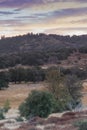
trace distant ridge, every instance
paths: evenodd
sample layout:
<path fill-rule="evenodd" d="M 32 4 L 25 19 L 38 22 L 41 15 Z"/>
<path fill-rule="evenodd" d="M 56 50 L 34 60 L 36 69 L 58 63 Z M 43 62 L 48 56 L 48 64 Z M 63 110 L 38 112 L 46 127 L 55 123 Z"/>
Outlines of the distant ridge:
<path fill-rule="evenodd" d="M 28 34 L 20 36 L 11 37 L 5 38 L 5 36 L 2 37 L 0 41 L 0 67 L 2 68 L 10 66 L 13 66 L 17 64 L 30 65 L 39 65 L 51 63 L 58 63 L 62 60 L 68 59 L 67 58 L 70 54 L 74 52 L 87 53 L 87 35 L 75 36 L 77 35 L 71 36 L 64 36 L 52 34 L 47 35 L 45 34 L 36 34 L 28 33 Z"/>

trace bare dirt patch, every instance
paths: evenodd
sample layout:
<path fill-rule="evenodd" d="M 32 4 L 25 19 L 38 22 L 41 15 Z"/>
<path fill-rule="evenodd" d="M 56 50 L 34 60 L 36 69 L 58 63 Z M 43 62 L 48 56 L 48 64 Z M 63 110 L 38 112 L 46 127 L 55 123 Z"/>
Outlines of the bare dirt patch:
<path fill-rule="evenodd" d="M 43 83 L 34 83 L 36 84 L 32 83 L 26 83 L 28 84 L 21 83 L 23 84 L 10 84 L 8 89 L 4 90 L 1 90 L 0 93 L 0 106 L 3 106 L 7 99 L 8 99 L 12 108 L 16 108 L 25 100 L 29 93 L 33 90 L 40 90 L 44 88 L 45 84 Z"/>

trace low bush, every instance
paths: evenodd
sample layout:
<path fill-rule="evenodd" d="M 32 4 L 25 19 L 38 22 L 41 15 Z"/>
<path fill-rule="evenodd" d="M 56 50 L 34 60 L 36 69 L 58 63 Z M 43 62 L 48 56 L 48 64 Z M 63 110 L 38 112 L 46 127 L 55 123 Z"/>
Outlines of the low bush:
<path fill-rule="evenodd" d="M 5 119 L 3 111 L 3 109 L 0 109 L 0 120 Z"/>
<path fill-rule="evenodd" d="M 21 104 L 19 108 L 21 116 L 23 116 L 27 118 L 35 116 L 43 117 L 47 117 L 48 115 L 54 111 L 55 106 L 56 102 L 53 95 L 51 93 L 43 91 L 34 91 L 36 90 L 32 91 L 31 93 L 25 101 L 25 102 Z"/>
<path fill-rule="evenodd" d="M 23 122 L 24 121 L 22 117 L 20 116 L 19 115 L 16 119 L 17 122 Z"/>
<path fill-rule="evenodd" d="M 79 126 L 79 130 L 87 130 L 87 120 L 85 121 L 83 121 Z"/>
<path fill-rule="evenodd" d="M 74 122 L 74 126 L 77 127 L 79 127 L 79 130 L 87 130 L 87 120 L 79 120 L 81 121 Z"/>
<path fill-rule="evenodd" d="M 5 105 L 4 103 L 3 109 L 5 113 L 9 111 L 8 110 L 10 109 L 10 104 L 9 100 L 6 100 Z"/>

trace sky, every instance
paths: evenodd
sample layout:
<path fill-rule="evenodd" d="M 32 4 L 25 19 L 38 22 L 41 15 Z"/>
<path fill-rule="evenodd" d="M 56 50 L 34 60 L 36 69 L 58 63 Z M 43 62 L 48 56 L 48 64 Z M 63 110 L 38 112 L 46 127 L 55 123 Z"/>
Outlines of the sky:
<path fill-rule="evenodd" d="M 5 35 L 6 37 L 10 36 L 21 35 L 33 32 L 34 33 L 43 33 L 50 34 L 69 35 L 78 35 L 87 34 L 87 0 L 0 0 L 0 36 Z"/>

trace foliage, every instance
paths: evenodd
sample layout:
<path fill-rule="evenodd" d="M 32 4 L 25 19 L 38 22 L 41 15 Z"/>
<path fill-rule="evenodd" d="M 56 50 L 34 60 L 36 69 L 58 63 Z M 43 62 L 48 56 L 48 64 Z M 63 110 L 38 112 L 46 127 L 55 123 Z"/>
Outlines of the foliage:
<path fill-rule="evenodd" d="M 75 75 L 71 75 L 70 77 L 70 75 L 64 76 L 63 73 L 61 73 L 60 67 L 59 69 L 57 68 L 50 68 L 49 70 L 48 68 L 47 77 L 48 87 L 49 91 L 53 93 L 57 101 L 57 104 L 56 111 L 58 106 L 58 111 L 62 109 L 62 110 L 69 109 L 71 110 L 72 109 L 79 103 L 81 102 L 82 92 L 81 94 L 82 86 L 79 80 Z M 62 107 L 59 107 L 60 106 Z"/>
<path fill-rule="evenodd" d="M 49 91 L 53 93 L 56 100 L 57 100 L 57 104 L 56 109 L 57 107 L 59 112 L 60 111 L 63 109 L 63 110 L 66 109 L 68 103 L 71 99 L 71 96 L 70 95 L 67 86 L 66 88 L 64 82 L 65 84 L 65 78 L 63 74 L 61 74 L 59 69 L 57 69 L 53 68 L 52 70 L 52 68 L 48 70 L 47 77 L 47 82 L 49 83 L 48 87 Z"/>
<path fill-rule="evenodd" d="M 79 130 L 87 130 L 87 121 L 85 122 L 83 122 L 80 126 Z"/>
<path fill-rule="evenodd" d="M 3 107 L 4 112 L 8 112 L 8 111 L 10 108 L 10 104 L 9 100 L 6 100 L 6 101 Z"/>
<path fill-rule="evenodd" d="M 22 81 L 29 82 L 36 82 L 43 81 L 45 78 L 45 71 L 39 67 L 35 67 L 29 68 L 24 69 L 23 67 L 19 67 L 19 68 L 10 69 L 8 73 L 9 73 L 10 77 L 10 82 L 21 83 Z"/>
<path fill-rule="evenodd" d="M 81 121 L 74 122 L 74 126 L 77 127 L 79 127 L 79 130 L 87 130 L 87 120 L 79 120 Z"/>
<path fill-rule="evenodd" d="M 21 104 L 19 108 L 21 115 L 22 116 L 28 117 L 31 116 L 29 117 L 34 116 L 47 117 L 48 115 L 54 111 L 55 104 L 56 102 L 52 94 L 48 92 L 42 91 L 34 91 L 36 90 L 32 91 L 31 93 L 25 101 L 25 102 Z"/>
<path fill-rule="evenodd" d="M 85 67 L 81 68 L 77 67 L 73 67 L 71 68 L 61 68 L 61 72 L 65 75 L 76 75 L 79 79 L 83 80 L 86 79 L 87 75 L 87 68 Z"/>
<path fill-rule="evenodd" d="M 23 122 L 24 121 L 22 117 L 20 116 L 19 115 L 16 119 L 17 122 Z"/>
<path fill-rule="evenodd" d="M 41 65 L 49 63 L 60 63 L 61 61 L 62 60 L 67 59 L 68 56 L 72 53 L 78 50 L 79 52 L 83 53 L 87 53 L 87 37 L 86 35 L 78 36 L 71 36 L 73 37 L 68 36 L 64 36 L 49 34 L 50 35 L 42 34 L 36 34 L 28 33 L 28 34 L 21 36 L 11 37 L 6 38 L 1 38 L 0 43 L 0 68 L 4 68 L 11 67 L 15 66 L 19 64 L 25 65 L 29 65 L 34 66 Z M 67 45 L 68 43 L 68 47 L 66 47 Z M 74 42 L 74 47 L 73 45 Z"/>
<path fill-rule="evenodd" d="M 0 90 L 3 89 L 10 87 L 8 86 L 9 80 L 7 75 L 5 74 L 7 73 L 1 72 L 0 73 Z"/>
<path fill-rule="evenodd" d="M 85 121 L 83 120 L 77 120 L 79 121 L 74 121 L 73 125 L 76 127 L 78 127 Z"/>
<path fill-rule="evenodd" d="M 82 92 L 82 88 L 83 88 L 81 83 L 77 77 L 76 75 L 70 75 L 66 76 L 66 86 L 68 89 L 69 93 L 72 98 L 72 103 L 71 101 L 72 107 L 74 107 L 81 102 L 82 93 L 80 92 Z"/>
<path fill-rule="evenodd" d="M 8 88 L 8 83 L 6 81 L 2 80 L 0 80 L 0 90 L 6 88 Z"/>
<path fill-rule="evenodd" d="M 20 67 L 18 68 L 10 69 L 9 72 L 10 76 L 10 80 L 11 82 L 15 82 L 16 84 L 16 82 L 21 83 L 19 82 L 24 81 L 25 76 L 25 72 L 24 68 Z"/>
<path fill-rule="evenodd" d="M 5 119 L 3 111 L 3 109 L 0 109 L 0 120 Z"/>

